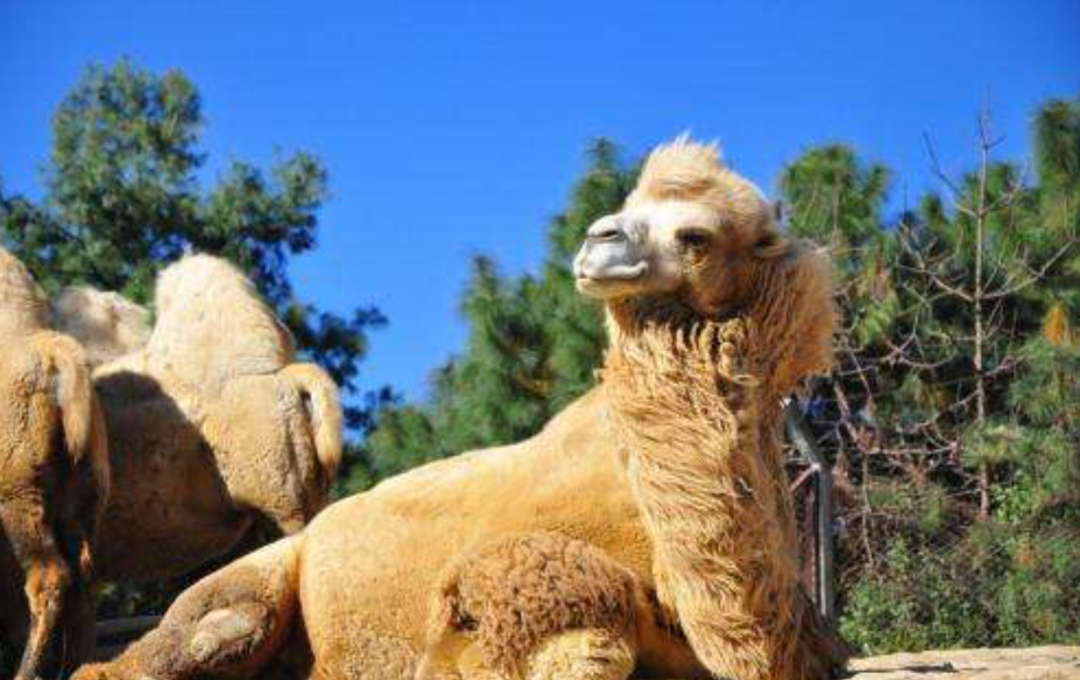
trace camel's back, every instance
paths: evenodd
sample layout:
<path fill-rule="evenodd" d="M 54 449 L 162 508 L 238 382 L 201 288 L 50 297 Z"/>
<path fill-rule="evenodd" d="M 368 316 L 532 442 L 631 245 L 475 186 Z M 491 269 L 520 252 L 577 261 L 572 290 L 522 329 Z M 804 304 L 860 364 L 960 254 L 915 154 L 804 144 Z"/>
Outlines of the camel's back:
<path fill-rule="evenodd" d="M 301 596 L 307 630 L 320 671 L 329 677 L 408 678 L 426 623 L 428 605 L 436 580 L 450 559 L 485 540 L 508 533 L 540 529 L 560 531 L 604 549 L 649 581 L 651 548 L 643 532 L 619 456 L 609 435 L 603 405 L 595 391 L 570 406 L 536 437 L 516 445 L 468 453 L 416 469 L 381 484 L 369 492 L 339 502 L 322 513 L 306 531 L 301 574 Z"/>

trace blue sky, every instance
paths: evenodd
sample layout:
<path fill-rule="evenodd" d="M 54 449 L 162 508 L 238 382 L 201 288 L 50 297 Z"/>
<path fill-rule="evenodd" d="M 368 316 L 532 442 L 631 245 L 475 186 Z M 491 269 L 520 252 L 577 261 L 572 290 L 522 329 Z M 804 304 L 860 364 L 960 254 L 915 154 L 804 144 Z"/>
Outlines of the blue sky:
<path fill-rule="evenodd" d="M 544 224 L 562 206 L 590 138 L 607 135 L 634 155 L 683 130 L 721 141 L 730 162 L 772 194 L 779 169 L 811 144 L 840 140 L 895 169 L 894 205 L 933 186 L 921 135 L 931 134 L 945 168 L 959 172 L 974 159 L 975 116 L 984 103 L 992 108 L 1005 156 L 1025 161 L 1029 115 L 1042 99 L 1080 94 L 1080 3 L 1071 0 L 911 2 L 739 2 L 674 0 L 650 2 L 470 2 L 210 0 L 161 1 L 10 0 L 0 3 L 0 177 L 7 189 L 40 196 L 40 167 L 48 155 L 50 114 L 86 64 L 128 56 L 150 69 L 182 68 L 204 94 L 209 178 L 231 157 L 269 163 L 277 150 L 305 149 L 319 155 L 329 167 L 333 197 L 321 214 L 321 246 L 292 268 L 299 295 L 338 312 L 374 303 L 390 317 L 390 328 L 376 334 L 363 378 L 365 388 L 388 383 L 414 397 L 424 394 L 429 372 L 461 346 L 465 330 L 456 308 L 472 253 L 491 253 L 509 273 L 537 266 L 542 256 Z"/>

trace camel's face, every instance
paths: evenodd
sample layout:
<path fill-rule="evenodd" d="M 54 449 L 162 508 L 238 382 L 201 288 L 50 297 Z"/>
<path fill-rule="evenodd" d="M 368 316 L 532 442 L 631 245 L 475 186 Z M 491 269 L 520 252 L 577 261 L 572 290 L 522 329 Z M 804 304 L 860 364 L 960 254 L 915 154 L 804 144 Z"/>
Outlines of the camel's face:
<path fill-rule="evenodd" d="M 607 301 L 636 297 L 675 296 L 704 315 L 713 312 L 732 297 L 732 292 L 750 262 L 760 254 L 760 246 L 774 242 L 776 238 L 765 202 L 756 193 L 751 196 L 731 196 L 729 202 L 704 202 L 673 198 L 653 200 L 630 199 L 622 212 L 600 219 L 592 225 L 574 263 L 578 290 L 587 296 Z"/>

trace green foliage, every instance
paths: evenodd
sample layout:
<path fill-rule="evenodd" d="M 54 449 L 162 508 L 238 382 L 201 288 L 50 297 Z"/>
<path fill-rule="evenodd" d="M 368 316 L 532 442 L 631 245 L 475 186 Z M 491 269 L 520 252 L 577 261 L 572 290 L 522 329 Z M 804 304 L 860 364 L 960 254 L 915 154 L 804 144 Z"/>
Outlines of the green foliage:
<path fill-rule="evenodd" d="M 1053 101 L 1035 115 L 1034 144 L 1039 183 L 1026 186 L 1014 165 L 993 162 L 955 183 L 951 210 L 940 196 L 928 195 L 894 233 L 906 247 L 891 253 L 891 289 L 899 293 L 901 311 L 873 337 L 890 345 L 886 353 L 862 341 L 856 361 L 872 367 L 870 390 L 844 387 L 874 406 L 878 428 L 873 435 L 882 451 L 865 463 L 876 475 L 858 519 L 862 551 L 854 541 L 843 545 L 851 580 L 844 590 L 843 631 L 867 653 L 954 646 L 1011 646 L 1076 642 L 1080 637 L 1080 430 L 1080 353 L 1071 321 L 1077 310 L 1077 198 L 1080 187 L 1080 102 Z M 984 294 L 980 355 L 976 351 L 979 307 L 972 302 L 976 289 Z M 976 489 L 988 484 L 989 514 L 981 516 Z M 976 386 L 983 385 L 981 413 Z M 889 455 L 890 446 L 906 453 Z"/>
<path fill-rule="evenodd" d="M 844 145 L 833 144 L 810 149 L 782 172 L 780 186 L 788 212 L 789 225 L 792 233 L 832 246 L 841 264 L 858 260 L 859 250 L 881 238 L 881 208 L 888 191 L 890 172 L 880 164 L 866 165 L 858 159 L 854 150 Z"/>
<path fill-rule="evenodd" d="M 1039 190 L 1047 225 L 1053 231 L 1066 225 L 1075 224 L 1080 217 L 1080 101 L 1053 100 L 1042 107 L 1036 115 L 1035 124 L 1035 163 L 1039 178 Z"/>
<path fill-rule="evenodd" d="M 905 542 L 898 542 L 883 558 L 884 569 L 878 575 L 865 577 L 856 583 L 848 593 L 839 631 L 864 654 L 881 654 L 937 648 L 961 647 L 973 640 L 988 640 L 987 621 L 978 596 L 973 590 L 980 587 L 980 583 L 956 571 L 956 565 L 932 551 L 914 549 Z"/>
<path fill-rule="evenodd" d="M 878 570 L 864 574 L 848 589 L 841 625 L 842 633 L 866 655 L 938 648 L 982 646 L 1020 647 L 1051 643 L 1076 644 L 1080 639 L 1080 538 L 1076 530 L 1047 532 L 1019 528 L 1015 523 L 981 526 L 956 545 L 942 546 L 925 537 L 922 543 L 898 542 L 884 555 Z"/>

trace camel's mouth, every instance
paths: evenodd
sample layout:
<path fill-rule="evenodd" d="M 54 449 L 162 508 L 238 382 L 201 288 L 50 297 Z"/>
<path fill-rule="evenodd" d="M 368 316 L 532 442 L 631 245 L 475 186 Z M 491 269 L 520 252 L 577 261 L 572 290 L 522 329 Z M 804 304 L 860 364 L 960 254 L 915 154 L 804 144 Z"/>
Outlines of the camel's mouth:
<path fill-rule="evenodd" d="M 588 281 L 597 283 L 639 281 L 645 277 L 649 269 L 647 261 L 640 261 L 633 264 L 623 264 L 611 265 L 600 271 L 588 271 L 587 267 L 576 273 L 577 281 Z"/>
<path fill-rule="evenodd" d="M 635 265 L 630 265 L 608 268 L 602 272 L 588 273 L 580 271 L 576 272 L 575 281 L 576 287 L 579 292 L 587 296 L 602 299 L 606 299 L 631 294 L 637 291 L 648 276 L 649 271 L 648 262 L 640 262 Z"/>

